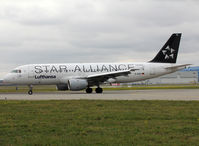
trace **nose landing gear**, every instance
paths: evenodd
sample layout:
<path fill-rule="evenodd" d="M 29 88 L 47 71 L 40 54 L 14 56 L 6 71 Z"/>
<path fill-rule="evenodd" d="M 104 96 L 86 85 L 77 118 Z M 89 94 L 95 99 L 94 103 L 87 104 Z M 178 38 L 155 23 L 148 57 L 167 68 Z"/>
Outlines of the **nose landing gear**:
<path fill-rule="evenodd" d="M 29 85 L 29 89 L 28 94 L 31 95 L 33 94 L 32 87 L 33 89 L 32 85 Z"/>
<path fill-rule="evenodd" d="M 33 93 L 32 90 L 29 90 L 28 93 L 30 95 L 34 94 Z"/>

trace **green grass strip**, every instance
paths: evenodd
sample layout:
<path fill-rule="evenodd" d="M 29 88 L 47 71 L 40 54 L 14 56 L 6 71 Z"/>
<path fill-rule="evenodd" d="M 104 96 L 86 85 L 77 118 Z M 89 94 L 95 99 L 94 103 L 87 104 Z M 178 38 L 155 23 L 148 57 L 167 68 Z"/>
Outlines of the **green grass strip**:
<path fill-rule="evenodd" d="M 78 100 L 56 101 L 2 101 L 0 103 L 0 145 L 79 145 L 110 145 L 114 146 L 121 145 L 160 145 L 164 146 L 171 145 L 198 145 L 199 137 L 199 102 L 195 101 L 187 101 L 189 102 L 181 101 L 104 101 Z"/>

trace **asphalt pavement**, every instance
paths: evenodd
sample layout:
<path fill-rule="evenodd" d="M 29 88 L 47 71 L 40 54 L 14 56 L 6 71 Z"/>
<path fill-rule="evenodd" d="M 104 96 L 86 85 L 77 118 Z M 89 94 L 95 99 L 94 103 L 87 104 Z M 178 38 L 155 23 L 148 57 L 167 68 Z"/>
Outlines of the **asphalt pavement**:
<path fill-rule="evenodd" d="M 0 94 L 0 100 L 81 100 L 79 99 L 86 100 L 179 100 L 186 101 L 199 100 L 199 90 L 197 89 L 161 89 L 155 90 L 126 90 L 108 91 L 104 91 L 103 94 L 98 94 L 94 93 L 90 94 L 87 94 L 83 91 L 71 91 L 61 92 L 63 91 L 57 92 L 51 92 L 33 93 L 33 95 L 29 95 L 24 93 L 18 93 Z"/>

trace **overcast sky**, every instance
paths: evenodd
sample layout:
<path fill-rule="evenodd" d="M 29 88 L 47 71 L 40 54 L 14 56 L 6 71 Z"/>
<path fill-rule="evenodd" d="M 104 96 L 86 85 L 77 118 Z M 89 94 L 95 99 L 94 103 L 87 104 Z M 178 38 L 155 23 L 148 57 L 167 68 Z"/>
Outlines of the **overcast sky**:
<path fill-rule="evenodd" d="M 195 65 L 199 65 L 199 0 L 108 0 L 0 0 L 0 77 L 19 65 L 38 63 L 56 63 L 89 62 L 106 62 L 149 61 L 154 57 L 173 32 L 182 32 L 183 34 L 178 57 L 178 63 L 191 63 Z"/>

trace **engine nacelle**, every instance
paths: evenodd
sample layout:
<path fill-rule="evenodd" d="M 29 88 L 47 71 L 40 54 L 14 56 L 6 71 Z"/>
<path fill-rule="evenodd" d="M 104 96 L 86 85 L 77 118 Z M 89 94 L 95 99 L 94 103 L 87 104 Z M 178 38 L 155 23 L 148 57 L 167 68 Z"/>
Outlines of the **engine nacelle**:
<path fill-rule="evenodd" d="M 57 84 L 59 85 L 55 85 L 57 86 L 57 90 L 62 91 L 68 90 L 68 85 L 66 84 Z"/>
<path fill-rule="evenodd" d="M 73 91 L 77 91 L 82 90 L 86 88 L 87 88 L 88 84 L 87 80 L 83 79 L 70 79 L 68 82 L 68 88 Z"/>

